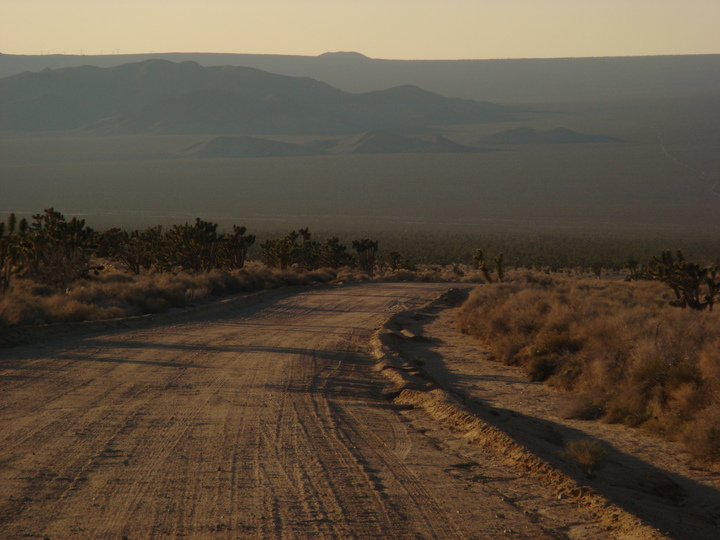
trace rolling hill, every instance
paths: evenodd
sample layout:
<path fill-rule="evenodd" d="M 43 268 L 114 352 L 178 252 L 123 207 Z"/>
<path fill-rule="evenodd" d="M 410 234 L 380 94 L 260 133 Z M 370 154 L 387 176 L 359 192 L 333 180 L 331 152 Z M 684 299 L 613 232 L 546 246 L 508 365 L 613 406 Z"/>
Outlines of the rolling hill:
<path fill-rule="evenodd" d="M 356 154 L 442 153 L 463 153 L 485 151 L 480 148 L 461 145 L 439 135 L 431 135 L 419 137 L 412 137 L 384 131 L 373 131 L 337 139 L 320 139 L 301 144 L 296 144 L 248 136 L 220 136 L 190 146 L 181 150 L 178 154 L 189 157 L 218 158 L 284 157 Z"/>
<path fill-rule="evenodd" d="M 314 79 L 277 75 L 252 68 L 238 67 L 205 67 L 193 62 L 174 63 L 162 60 L 150 60 L 106 69 L 88 66 L 21 74 L 0 80 L 0 131 L 32 132 L 80 129 L 100 134 L 169 133 L 178 134 L 348 134 L 377 129 L 412 130 L 435 125 L 510 120 L 532 117 L 533 113 L 521 109 L 484 102 L 448 98 L 408 85 L 362 94 L 344 92 Z"/>
<path fill-rule="evenodd" d="M 482 143 L 489 144 L 511 145 L 518 144 L 569 144 L 598 143 L 621 142 L 620 138 L 601 135 L 579 133 L 566 128 L 555 128 L 543 131 L 528 127 L 520 127 L 495 133 L 481 139 Z"/>
<path fill-rule="evenodd" d="M 27 59 L 0 55 L 0 74 L 7 60 L 17 60 L 19 69 L 32 59 L 39 71 L 52 61 L 81 63 L 110 62 L 123 65 L 99 67 L 90 66 L 22 73 L 0 80 L 0 123 L 7 132 L 0 134 L 0 211 L 27 216 L 51 206 L 68 215 L 82 215 L 101 226 L 140 227 L 202 218 L 254 227 L 306 227 L 422 231 L 435 226 L 455 231 L 556 231 L 658 238 L 659 232 L 690 239 L 719 233 L 720 55 L 634 58 L 417 62 L 377 60 L 350 53 L 314 57 L 289 57 L 266 55 L 171 55 L 169 60 L 126 63 L 148 57 L 39 57 Z M 500 106 L 468 99 L 483 99 L 517 106 Z M 525 103 L 547 112 L 543 115 L 529 111 Z M 238 62 L 257 63 L 249 67 L 227 67 Z"/>
<path fill-rule="evenodd" d="M 484 151 L 479 148 L 458 144 L 440 135 L 428 135 L 421 137 L 410 137 L 382 131 L 373 131 L 340 139 L 328 152 L 332 154 L 376 154 L 399 153 L 456 153 L 477 152 Z"/>

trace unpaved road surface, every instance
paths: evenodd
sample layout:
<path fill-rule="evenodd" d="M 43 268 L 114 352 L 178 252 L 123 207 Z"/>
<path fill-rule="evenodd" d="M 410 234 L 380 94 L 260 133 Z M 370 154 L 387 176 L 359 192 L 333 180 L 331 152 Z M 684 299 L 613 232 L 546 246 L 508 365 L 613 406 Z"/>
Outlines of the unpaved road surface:
<path fill-rule="evenodd" d="M 305 538 L 614 538 L 615 534 L 569 500 L 560 500 L 549 490 L 495 459 L 415 408 L 397 405 L 383 396 L 389 381 L 376 369 L 369 345 L 373 332 L 393 313 L 419 307 L 448 289 L 446 284 L 372 284 L 280 291 L 252 304 L 204 312 L 186 322 L 60 338 L 0 351 L 0 538 Z"/>

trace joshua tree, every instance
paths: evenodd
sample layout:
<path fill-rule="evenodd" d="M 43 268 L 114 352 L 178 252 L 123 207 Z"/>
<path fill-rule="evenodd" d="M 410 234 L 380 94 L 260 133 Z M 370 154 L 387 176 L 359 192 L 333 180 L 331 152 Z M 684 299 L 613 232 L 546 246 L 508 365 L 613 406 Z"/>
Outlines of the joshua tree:
<path fill-rule="evenodd" d="M 101 234 L 98 241 L 97 255 L 106 257 L 123 263 L 129 271 L 135 274 L 139 274 L 143 271 L 147 271 L 154 267 L 159 271 L 167 271 L 170 267 L 165 238 L 162 233 L 162 226 L 149 228 L 142 232 L 135 230 L 130 232 L 117 228 L 110 229 Z"/>
<path fill-rule="evenodd" d="M 75 216 L 67 222 L 63 215 L 50 207 L 42 214 L 33 215 L 33 220 L 24 239 L 24 251 L 28 274 L 43 282 L 60 287 L 68 284 L 75 279 L 88 276 L 91 271 L 97 271 L 102 267 L 93 267 L 89 265 L 90 252 L 95 235 L 94 231 L 85 225 L 85 220 L 78 220 Z"/>
<path fill-rule="evenodd" d="M 473 260 L 476 264 L 478 268 L 482 273 L 484 277 L 486 282 L 492 283 L 492 278 L 488 269 L 486 263 L 484 259 L 484 253 L 482 249 L 477 249 L 475 255 L 473 256 Z"/>
<path fill-rule="evenodd" d="M 332 237 L 327 239 L 320 249 L 320 266 L 336 269 L 351 264 L 352 262 L 352 257 L 346 250 L 346 246 L 342 245 L 337 237 Z"/>
<path fill-rule="evenodd" d="M 17 222 L 14 213 L 11 213 L 6 222 L 0 222 L 0 293 L 6 291 L 9 287 L 12 276 L 16 275 L 21 273 L 23 269 L 21 237 L 26 233 L 28 225 L 25 219 L 21 220 L 20 224 L 16 231 Z"/>
<path fill-rule="evenodd" d="M 496 268 L 496 273 L 498 282 L 502 283 L 504 280 L 503 256 L 504 254 L 500 253 L 493 258 Z"/>
<path fill-rule="evenodd" d="M 490 271 L 488 268 L 484 258 L 484 253 L 482 249 L 477 249 L 475 255 L 473 256 L 473 260 L 476 264 L 478 268 L 482 273 L 487 283 L 492 283 L 493 281 Z M 493 258 L 495 265 L 497 280 L 499 282 L 503 282 L 504 278 L 503 255 L 501 252 Z"/>
<path fill-rule="evenodd" d="M 167 235 L 172 255 L 177 263 L 185 269 L 192 272 L 208 271 L 217 267 L 219 236 L 217 232 L 217 224 L 209 222 L 196 218 L 195 224 L 174 225 Z"/>
<path fill-rule="evenodd" d="M 274 268 L 285 269 L 291 266 L 296 260 L 300 251 L 300 246 L 296 243 L 300 235 L 296 231 L 292 231 L 284 237 L 277 239 L 268 239 L 261 245 L 263 262 L 268 266 Z"/>
<path fill-rule="evenodd" d="M 396 271 L 401 268 L 402 262 L 402 258 L 399 252 L 393 251 L 388 254 L 387 259 L 387 264 L 390 266 L 391 270 Z"/>
<path fill-rule="evenodd" d="M 231 269 L 239 269 L 244 266 L 247 254 L 248 248 L 254 244 L 256 239 L 254 235 L 246 235 L 246 228 L 233 225 L 233 232 L 222 237 L 223 242 L 220 247 L 219 256 L 219 260 L 222 266 Z"/>
<path fill-rule="evenodd" d="M 375 266 L 379 242 L 367 239 L 361 239 L 352 241 L 352 246 L 358 254 L 358 266 L 364 271 L 372 274 Z"/>
<path fill-rule="evenodd" d="M 294 263 L 301 267 L 311 270 L 319 268 L 321 264 L 321 246 L 318 242 L 311 239 L 311 234 L 308 228 L 298 230 L 301 241 Z"/>
<path fill-rule="evenodd" d="M 720 293 L 720 266 L 713 266 L 703 267 L 698 264 L 687 262 L 679 249 L 675 258 L 670 250 L 665 250 L 659 257 L 655 255 L 648 265 L 646 274 L 649 279 L 661 281 L 669 285 L 675 293 L 676 299 L 671 304 L 683 308 L 688 307 L 697 310 L 713 309 L 715 299 Z"/>

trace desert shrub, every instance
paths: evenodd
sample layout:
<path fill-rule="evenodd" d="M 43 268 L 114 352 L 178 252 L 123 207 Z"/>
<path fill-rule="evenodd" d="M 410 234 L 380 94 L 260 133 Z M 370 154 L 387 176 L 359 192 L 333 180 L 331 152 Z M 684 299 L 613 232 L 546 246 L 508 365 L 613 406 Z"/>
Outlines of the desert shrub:
<path fill-rule="evenodd" d="M 42 304 L 42 298 L 20 293 L 21 294 L 7 294 L 0 298 L 0 326 L 11 326 L 20 325 L 41 324 L 46 322 L 45 315 Z"/>
<path fill-rule="evenodd" d="M 337 282 L 354 282 L 367 281 L 371 279 L 371 277 L 369 274 L 354 267 L 343 267 L 338 271 L 337 278 Z"/>
<path fill-rule="evenodd" d="M 387 268 L 375 272 L 373 278 L 378 281 L 396 281 L 401 282 L 420 281 L 420 276 L 418 272 L 405 269 L 398 269 L 394 270 Z"/>
<path fill-rule="evenodd" d="M 336 279 L 337 275 L 337 271 L 332 268 L 322 268 L 320 269 L 314 270 L 308 273 L 308 277 L 311 282 L 322 283 L 328 283 Z"/>
<path fill-rule="evenodd" d="M 586 438 L 587 439 L 581 439 L 569 441 L 561 453 L 564 458 L 571 460 L 576 463 L 583 472 L 588 475 L 592 475 L 600 469 L 607 458 L 607 452 L 598 440 Z"/>
<path fill-rule="evenodd" d="M 559 415 L 563 418 L 569 419 L 590 420 L 597 420 L 603 416 L 604 410 L 590 400 L 582 397 L 568 396 L 561 404 L 558 410 Z"/>
<path fill-rule="evenodd" d="M 558 358 L 550 353 L 546 350 L 542 350 L 532 349 L 525 364 L 526 372 L 529 378 L 533 381 L 545 381 L 551 376 L 555 374 L 558 368 L 559 362 Z"/>
<path fill-rule="evenodd" d="M 585 412 L 576 411 L 580 417 L 602 417 L 605 421 L 643 427 L 673 439 L 682 439 L 698 449 L 698 455 L 711 455 L 715 432 L 704 428 L 710 411 L 720 407 L 720 315 L 707 311 L 680 310 L 668 305 L 674 294 L 657 282 L 624 282 L 619 280 L 578 278 L 568 276 L 536 277 L 527 273 L 515 275 L 504 283 L 485 284 L 475 289 L 459 312 L 458 325 L 462 331 L 477 337 L 487 344 L 496 359 L 505 363 L 521 365 L 532 380 L 541 380 L 574 394 L 582 401 Z"/>
<path fill-rule="evenodd" d="M 196 302 L 247 291 L 268 289 L 291 285 L 308 285 L 314 283 L 325 283 L 336 278 L 336 270 L 322 269 L 311 271 L 299 268 L 290 268 L 283 270 L 273 270 L 260 263 L 251 262 L 242 269 L 229 271 L 216 269 L 200 273 L 163 273 L 140 275 L 125 273 L 111 267 L 96 278 L 77 280 L 66 288 L 55 288 L 27 279 L 15 280 L 9 290 L 0 297 L 0 326 L 24 325 L 114 318 L 164 312 L 174 307 L 181 307 Z"/>
<path fill-rule="evenodd" d="M 720 406 L 713 405 L 701 411 L 696 417 L 694 422 L 688 423 L 684 428 L 681 435 L 681 439 L 689 450 L 695 455 L 703 459 L 710 461 L 716 461 L 720 460 Z"/>

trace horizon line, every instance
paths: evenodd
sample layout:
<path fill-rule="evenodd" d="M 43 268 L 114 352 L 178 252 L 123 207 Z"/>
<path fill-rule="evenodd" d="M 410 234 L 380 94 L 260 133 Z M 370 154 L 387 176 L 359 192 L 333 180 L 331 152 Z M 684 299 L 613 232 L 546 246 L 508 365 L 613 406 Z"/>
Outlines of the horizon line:
<path fill-rule="evenodd" d="M 554 60 L 587 59 L 634 58 L 670 57 L 691 56 L 719 56 L 720 52 L 708 53 L 683 53 L 661 54 L 611 55 L 579 56 L 525 57 L 461 58 L 381 58 L 371 57 L 356 51 L 329 51 L 315 55 L 301 54 L 271 53 L 248 53 L 193 51 L 137 52 L 129 53 L 115 52 L 95 54 L 56 52 L 29 53 L 6 53 L 0 51 L 0 56 L 51 57 L 98 57 L 131 56 L 174 55 L 202 55 L 235 56 L 266 56 L 308 58 L 319 58 L 324 56 L 341 55 L 355 55 L 360 60 L 398 61 L 407 62 L 445 62 L 513 60 Z"/>

